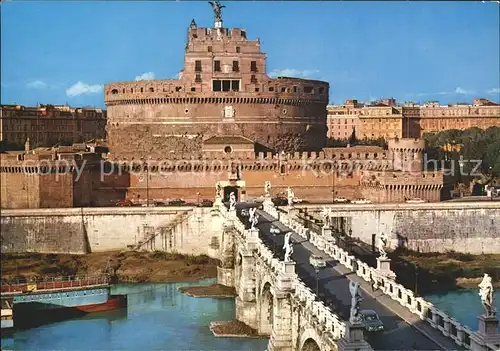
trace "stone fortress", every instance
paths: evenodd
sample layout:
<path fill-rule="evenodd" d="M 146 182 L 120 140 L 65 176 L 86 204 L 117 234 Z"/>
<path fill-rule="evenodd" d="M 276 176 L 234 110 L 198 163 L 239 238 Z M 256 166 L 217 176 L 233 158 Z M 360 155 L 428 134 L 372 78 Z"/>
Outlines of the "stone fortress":
<path fill-rule="evenodd" d="M 245 29 L 235 28 L 231 29 L 222 27 L 220 8 L 213 28 L 199 28 L 193 19 L 189 28 L 184 60 L 184 68 L 176 80 L 158 80 L 112 83 L 105 86 L 105 100 L 108 110 L 108 122 L 107 126 L 108 140 L 112 156 L 122 159 L 163 156 L 167 153 L 200 154 L 204 140 L 220 135 L 236 135 L 248 138 L 254 142 L 257 151 L 320 151 L 326 144 L 326 107 L 328 103 L 329 86 L 327 82 L 286 77 L 270 78 L 266 73 L 266 54 L 261 51 L 260 40 L 248 40 Z"/>
<path fill-rule="evenodd" d="M 245 29 L 223 29 L 220 8 L 213 28 L 198 28 L 193 20 L 189 29 L 184 68 L 179 80 L 166 80 L 113 83 L 105 86 L 105 101 L 108 106 L 107 127 L 109 153 L 99 161 L 95 158 L 89 159 L 83 173 L 79 174 L 79 163 L 94 146 L 76 145 L 76 148 L 27 149 L 23 152 L 1 154 L 2 208 L 74 207 L 87 206 L 113 206 L 121 200 L 128 199 L 136 203 L 182 199 L 191 202 L 214 198 L 214 184 L 231 185 L 239 199 L 258 197 L 265 181 L 273 182 L 273 196 L 281 196 L 288 187 L 293 188 L 297 197 L 313 202 L 332 202 L 340 196 L 352 200 L 362 198 L 375 202 L 403 202 L 414 197 L 433 202 L 448 198 L 450 186 L 441 172 L 424 166 L 424 144 L 422 140 L 409 138 L 389 140 L 388 149 L 371 146 L 357 146 L 342 148 L 325 148 L 326 130 L 326 110 L 329 86 L 326 82 L 289 78 L 270 79 L 266 74 L 266 56 L 260 50 L 260 41 L 247 40 Z"/>

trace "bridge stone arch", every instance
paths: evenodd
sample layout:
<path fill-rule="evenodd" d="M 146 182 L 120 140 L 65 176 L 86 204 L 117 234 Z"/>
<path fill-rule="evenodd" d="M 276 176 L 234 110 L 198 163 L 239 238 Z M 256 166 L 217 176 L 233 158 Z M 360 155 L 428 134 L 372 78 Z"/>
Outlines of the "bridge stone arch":
<path fill-rule="evenodd" d="M 310 338 L 305 341 L 300 350 L 301 351 L 321 351 L 319 346 L 314 339 Z"/>
<path fill-rule="evenodd" d="M 321 339 L 317 332 L 311 327 L 306 327 L 306 328 L 302 333 L 300 336 L 299 348 L 297 349 L 300 351 L 320 351 L 322 350 L 320 346 L 321 344 L 320 339 L 321 341 Z"/>
<path fill-rule="evenodd" d="M 266 335 L 271 335 L 273 329 L 274 317 L 274 298 L 273 294 L 271 290 L 271 284 L 267 281 L 263 286 L 261 292 L 259 301 L 260 303 L 259 328 L 259 333 Z"/>

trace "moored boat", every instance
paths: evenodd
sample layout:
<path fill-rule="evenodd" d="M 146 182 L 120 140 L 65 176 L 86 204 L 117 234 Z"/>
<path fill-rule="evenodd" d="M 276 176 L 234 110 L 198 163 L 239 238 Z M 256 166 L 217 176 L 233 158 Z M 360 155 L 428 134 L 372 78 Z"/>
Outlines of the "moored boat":
<path fill-rule="evenodd" d="M 12 301 L 12 308 L 13 322 L 16 328 L 26 328 L 57 321 L 82 316 L 88 313 L 110 311 L 127 307 L 127 295 L 111 295 L 111 286 L 106 279 L 76 279 L 52 282 L 32 282 L 25 284 L 11 284 L 8 293 L 4 285 L 2 297 L 10 297 Z"/>

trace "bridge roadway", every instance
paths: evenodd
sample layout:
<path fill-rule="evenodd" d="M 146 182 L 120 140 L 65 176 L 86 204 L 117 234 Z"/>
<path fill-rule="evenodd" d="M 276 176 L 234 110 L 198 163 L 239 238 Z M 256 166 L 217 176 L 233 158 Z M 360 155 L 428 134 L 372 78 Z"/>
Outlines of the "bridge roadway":
<path fill-rule="evenodd" d="M 296 263 L 296 272 L 304 283 L 313 291 L 319 290 L 319 298 L 329 306 L 345 321 L 349 319 L 351 299 L 349 288 L 350 275 L 356 275 L 352 272 L 341 273 L 340 264 L 334 260 L 327 261 L 327 267 L 320 270 L 317 285 L 315 269 L 309 263 L 309 258 L 312 253 L 317 254 L 321 252 L 297 234 L 292 233 L 293 251 L 292 258 Z M 387 308 L 385 304 L 380 302 L 384 297 L 382 292 L 369 292 L 361 285 L 364 299 L 361 303 L 361 309 L 368 309 L 375 310 L 384 324 L 385 328 L 384 332 L 368 333 L 367 340 L 374 350 L 386 350 L 390 351 L 401 350 L 454 350 L 458 348 L 456 344 L 443 338 L 439 338 L 439 345 L 418 330 L 407 323 L 399 315 Z M 290 229 L 270 215 L 262 211 L 258 211 L 259 219 L 257 227 L 259 229 L 261 238 L 277 257 L 283 258 L 284 234 Z M 282 233 L 276 235 L 270 234 L 271 225 L 278 227 Z M 243 217 L 238 209 L 238 217 L 248 226 L 248 217 Z"/>

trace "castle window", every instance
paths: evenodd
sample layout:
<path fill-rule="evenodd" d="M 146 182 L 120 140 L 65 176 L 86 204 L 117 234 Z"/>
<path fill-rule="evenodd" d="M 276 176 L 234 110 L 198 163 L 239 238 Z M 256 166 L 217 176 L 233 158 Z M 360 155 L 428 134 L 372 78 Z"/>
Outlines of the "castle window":
<path fill-rule="evenodd" d="M 257 72 L 257 62 L 255 61 L 251 61 L 251 72 Z"/>
<path fill-rule="evenodd" d="M 293 92 L 296 93 L 297 91 L 297 86 L 293 86 Z"/>
<path fill-rule="evenodd" d="M 239 62 L 237 61 L 233 61 L 233 69 L 232 67 L 233 72 L 239 72 Z"/>
<path fill-rule="evenodd" d="M 251 75 L 251 83 L 257 83 L 257 80 L 255 75 Z"/>
<path fill-rule="evenodd" d="M 232 153 L 233 150 L 232 150 L 231 146 L 227 146 L 224 148 L 224 152 L 227 154 Z"/>
<path fill-rule="evenodd" d="M 195 92 L 196 90 L 196 88 L 195 87 L 191 87 L 191 92 Z"/>
<path fill-rule="evenodd" d="M 176 93 L 177 92 L 181 91 L 182 87 L 178 86 L 175 88 Z"/>
<path fill-rule="evenodd" d="M 286 87 L 282 87 L 281 90 L 282 93 L 285 93 L 287 91 Z"/>
<path fill-rule="evenodd" d="M 141 86 L 140 91 L 141 93 L 145 91 L 144 90 Z"/>
<path fill-rule="evenodd" d="M 231 90 L 231 81 L 229 80 L 223 80 L 222 83 L 222 91 L 225 91 L 226 92 Z"/>
<path fill-rule="evenodd" d="M 231 90 L 234 91 L 239 91 L 240 89 L 240 84 L 239 80 L 232 80 L 231 83 Z"/>
<path fill-rule="evenodd" d="M 209 51 L 207 52 L 212 52 L 212 46 L 208 46 L 207 50 Z"/>
<path fill-rule="evenodd" d="M 149 92 L 154 92 L 154 88 L 152 87 L 150 87 L 149 90 Z"/>
<path fill-rule="evenodd" d="M 131 93 L 135 92 L 134 91 L 133 88 L 130 89 Z"/>
<path fill-rule="evenodd" d="M 221 67 L 220 62 L 219 60 L 215 60 L 214 63 L 214 72 L 219 72 L 221 71 Z"/>
<path fill-rule="evenodd" d="M 197 72 L 201 72 L 202 70 L 201 60 L 196 60 L 195 63 L 195 71 Z"/>
<path fill-rule="evenodd" d="M 305 86 L 307 87 L 304 87 L 304 93 L 309 94 L 313 94 L 314 92 L 314 88 L 309 86 Z"/>
<path fill-rule="evenodd" d="M 185 109 L 185 114 L 188 114 L 189 112 L 189 110 L 187 109 Z"/>
<path fill-rule="evenodd" d="M 240 53 L 240 48 L 238 45 L 236 48 L 236 53 Z"/>
<path fill-rule="evenodd" d="M 125 93 L 125 89 L 123 87 L 122 92 L 123 93 Z"/>
<path fill-rule="evenodd" d="M 274 91 L 274 87 L 269 87 L 269 92 L 273 92 Z"/>
<path fill-rule="evenodd" d="M 219 80 L 213 80 L 213 82 L 212 91 L 216 92 L 217 91 L 222 91 L 222 82 Z"/>
<path fill-rule="evenodd" d="M 201 74 L 197 73 L 195 78 L 195 82 L 197 83 L 201 83 L 202 81 Z"/>
<path fill-rule="evenodd" d="M 324 87 L 320 87 L 319 90 L 319 94 L 324 94 Z"/>
<path fill-rule="evenodd" d="M 112 95 L 117 94 L 118 94 L 118 90 L 117 89 L 113 89 L 111 92 L 111 94 L 114 94 Z"/>
<path fill-rule="evenodd" d="M 259 92 L 260 90 L 260 88 L 259 87 L 255 87 L 255 92 Z"/>

